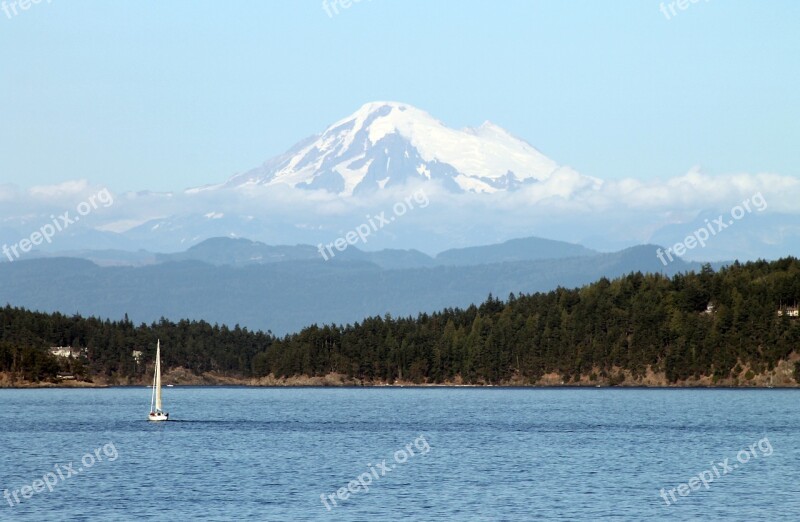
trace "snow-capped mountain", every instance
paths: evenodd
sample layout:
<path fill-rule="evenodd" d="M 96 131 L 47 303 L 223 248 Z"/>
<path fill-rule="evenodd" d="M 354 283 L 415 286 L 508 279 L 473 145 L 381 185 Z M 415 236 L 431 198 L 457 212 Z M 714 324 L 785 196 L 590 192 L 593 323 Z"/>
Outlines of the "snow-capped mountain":
<path fill-rule="evenodd" d="M 342 195 L 350 195 L 405 183 L 414 178 L 436 180 L 455 192 L 494 192 L 500 190 L 512 190 L 520 185 L 546 179 L 559 169 L 558 165 L 526 142 L 513 136 L 503 129 L 487 121 L 478 128 L 452 129 L 423 111 L 407 104 L 392 102 L 374 102 L 366 104 L 353 114 L 329 126 L 323 133 L 300 142 L 286 153 L 268 161 L 260 167 L 234 176 L 226 184 L 192 190 L 196 191 L 224 187 L 235 187 L 250 184 L 268 185 L 285 184 L 298 188 L 321 189 Z"/>
<path fill-rule="evenodd" d="M 44 253 L 91 250 L 144 250 L 175 253 L 213 237 L 245 238 L 273 245 L 330 245 L 381 214 L 391 226 L 372 228 L 374 233 L 357 243 L 366 251 L 385 249 L 414 249 L 429 253 L 532 236 L 577 242 L 600 251 L 624 248 L 647 241 L 667 247 L 678 244 L 690 233 L 758 195 L 769 207 L 762 216 L 760 207 L 704 246 L 687 253 L 687 258 L 701 260 L 774 258 L 799 251 L 800 229 L 796 226 L 800 181 L 794 176 L 767 173 L 710 175 L 695 169 L 667 180 L 625 179 L 601 180 L 559 165 L 522 140 L 488 122 L 476 128 L 452 129 L 423 111 L 406 104 L 375 101 L 257 168 L 234 176 L 225 182 L 175 193 L 143 191 L 115 194 L 113 207 L 97 209 L 49 242 L 37 246 Z M 101 188 L 80 180 L 27 191 L 0 186 L 0 245 L 12 246 L 57 215 L 92 197 Z M 425 206 L 407 204 L 410 193 L 425 195 Z"/>

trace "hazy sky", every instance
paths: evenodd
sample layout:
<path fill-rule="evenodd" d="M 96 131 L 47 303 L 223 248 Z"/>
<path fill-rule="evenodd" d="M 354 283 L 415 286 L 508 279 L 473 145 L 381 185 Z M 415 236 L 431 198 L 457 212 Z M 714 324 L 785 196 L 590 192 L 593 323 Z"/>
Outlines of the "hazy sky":
<path fill-rule="evenodd" d="M 800 1 L 699 1 L 667 20 L 657 0 L 605 1 L 485 1 L 363 0 L 328 16 L 320 1 L 116 1 L 44 0 L 24 11 L 0 13 L 0 182 L 26 187 L 81 178 L 119 190 L 175 190 L 220 181 L 255 166 L 374 99 L 409 102 L 454 127 L 478 125 L 488 119 L 529 142 L 558 162 L 599 178 L 667 178 L 681 175 L 697 164 L 708 173 L 763 172 L 798 175 L 800 131 Z"/>

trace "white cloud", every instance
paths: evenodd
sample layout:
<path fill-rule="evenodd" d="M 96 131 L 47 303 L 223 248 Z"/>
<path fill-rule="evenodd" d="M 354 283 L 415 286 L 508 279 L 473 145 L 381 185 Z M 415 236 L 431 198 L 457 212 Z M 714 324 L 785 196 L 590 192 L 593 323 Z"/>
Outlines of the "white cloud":
<path fill-rule="evenodd" d="M 90 186 L 88 181 L 84 179 L 72 180 L 53 185 L 41 185 L 31 187 L 28 191 L 31 197 L 35 199 L 48 200 L 58 200 L 70 197 L 82 195 L 90 190 Z"/>
<path fill-rule="evenodd" d="M 487 194 L 449 192 L 437 181 L 417 181 L 403 187 L 388 188 L 373 194 L 344 197 L 322 191 L 310 191 L 282 185 L 247 185 L 236 188 L 172 193 L 139 192 L 117 195 L 113 206 L 99 210 L 85 226 L 106 232 L 124 233 L 151 220 L 166 219 L 178 225 L 158 227 L 162 242 L 153 247 L 143 243 L 138 247 L 166 249 L 172 230 L 184 234 L 173 241 L 175 250 L 188 242 L 204 239 L 203 234 L 224 235 L 231 233 L 271 243 L 312 243 L 332 240 L 366 220 L 365 216 L 391 210 L 392 206 L 422 188 L 430 201 L 430 206 L 407 213 L 384 232 L 371 238 L 367 248 L 415 248 L 434 253 L 449 247 L 479 244 L 532 235 L 578 242 L 608 251 L 652 240 L 666 227 L 690 223 L 702 213 L 725 212 L 759 191 L 769 205 L 766 212 L 796 216 L 800 211 L 800 178 L 772 173 L 709 175 L 694 167 L 687 174 L 664 180 L 619 179 L 602 181 L 562 167 L 548 179 L 525 186 L 516 191 Z M 0 185 L 0 221 L 26 232 L 31 223 L 46 222 L 51 214 L 68 211 L 100 188 L 84 179 L 22 191 L 11 185 Z M 763 230 L 760 240 L 771 243 L 795 240 L 797 231 L 789 217 L 783 230 Z M 193 215 L 198 221 L 186 221 Z"/>

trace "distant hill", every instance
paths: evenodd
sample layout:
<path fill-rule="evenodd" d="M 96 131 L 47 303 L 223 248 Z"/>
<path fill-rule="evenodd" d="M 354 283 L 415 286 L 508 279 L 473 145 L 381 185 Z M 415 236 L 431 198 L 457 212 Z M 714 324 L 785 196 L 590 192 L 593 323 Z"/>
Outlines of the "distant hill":
<path fill-rule="evenodd" d="M 581 257 L 597 254 L 597 252 L 576 244 L 546 239 L 531 237 L 532 238 L 515 239 L 496 245 L 480 246 L 446 250 L 435 257 L 437 264 L 446 265 L 475 265 L 493 263 L 530 260 L 553 259 L 571 257 Z"/>
<path fill-rule="evenodd" d="M 284 246 L 272 246 L 256 241 L 240 238 L 233 238 L 219 237 L 205 240 L 183 252 L 166 254 L 156 254 L 157 262 L 170 262 L 191 260 L 204 262 L 215 265 L 229 265 L 236 266 L 254 264 L 274 263 L 287 261 L 320 259 L 320 255 L 315 247 L 308 245 Z"/>
<path fill-rule="evenodd" d="M 331 261 L 360 261 L 373 263 L 385 269 L 417 268 L 437 266 L 467 266 L 505 262 L 589 256 L 598 252 L 576 244 L 534 237 L 510 240 L 500 244 L 478 246 L 444 251 L 434 258 L 417 250 L 387 249 L 369 252 L 350 246 L 343 252 L 336 251 Z M 312 261 L 323 259 L 317 248 L 310 245 L 286 245 L 274 246 L 241 238 L 218 237 L 206 240 L 181 253 L 153 254 L 156 262 L 182 261 L 191 260 L 206 262 L 215 265 L 225 265 L 238 266 L 302 260 Z M 77 257 L 90 259 L 89 254 L 83 253 Z"/>
<path fill-rule="evenodd" d="M 161 317 L 198 319 L 282 333 L 291 332 L 313 323 L 353 323 L 371 315 L 389 314 L 402 316 L 483 302 L 489 293 L 504 298 L 510 293 L 546 291 L 558 287 L 576 287 L 604 277 L 616 277 L 633 271 L 675 273 L 699 268 L 700 264 L 690 264 L 677 260 L 665 268 L 656 258 L 654 246 L 641 246 L 615 253 L 587 255 L 567 258 L 514 261 L 466 266 L 427 266 L 412 268 L 382 268 L 377 262 L 402 266 L 425 259 L 414 253 L 383 251 L 384 259 L 344 259 L 334 262 L 313 258 L 302 259 L 304 252 L 301 246 L 278 250 L 236 242 L 242 249 L 230 254 L 210 243 L 193 252 L 193 256 L 241 262 L 254 251 L 286 256 L 281 260 L 268 263 L 234 264 L 215 264 L 188 259 L 135 267 L 100 267 L 88 261 L 64 258 L 49 258 L 0 264 L 0 302 L 39 310 L 121 318 L 127 313 L 134 322 L 157 320 Z"/>
<path fill-rule="evenodd" d="M 292 261 L 319 261 L 323 260 L 318 248 L 310 245 L 272 246 L 261 242 L 238 238 L 221 238 L 207 239 L 182 253 L 156 254 L 157 262 L 184 261 L 189 260 L 200 261 L 216 265 L 242 266 L 256 264 L 265 264 Z M 383 268 L 415 268 L 435 265 L 433 258 L 416 250 L 399 250 L 389 249 L 373 252 L 364 252 L 353 246 L 349 246 L 344 252 L 334 251 L 335 256 L 329 259 L 333 263 L 357 261 L 373 263 Z"/>

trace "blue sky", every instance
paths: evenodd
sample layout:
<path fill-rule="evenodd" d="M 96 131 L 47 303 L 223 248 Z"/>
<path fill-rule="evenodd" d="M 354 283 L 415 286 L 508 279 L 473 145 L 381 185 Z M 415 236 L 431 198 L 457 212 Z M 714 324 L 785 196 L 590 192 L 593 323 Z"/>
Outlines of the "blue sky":
<path fill-rule="evenodd" d="M 599 178 L 671 178 L 697 165 L 709 173 L 766 172 L 798 176 L 800 71 L 800 3 L 792 1 L 699 1 L 667 21 L 657 1 L 479 1 L 363 0 L 329 18 L 320 0 L 283 2 L 96 1 L 46 0 L 10 17 L 0 10 L 0 182 L 26 187 L 82 178 L 118 190 L 175 190 L 224 180 L 236 172 L 251 168 L 373 100 L 396 100 L 416 105 L 453 127 L 477 125 L 488 119 L 525 139 L 558 162 Z"/>

